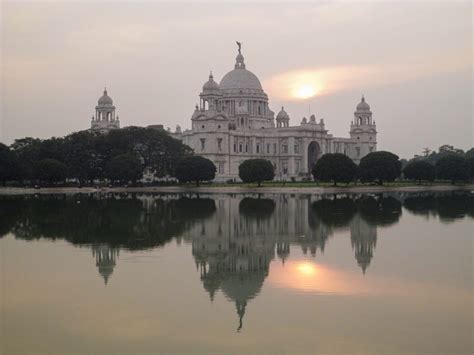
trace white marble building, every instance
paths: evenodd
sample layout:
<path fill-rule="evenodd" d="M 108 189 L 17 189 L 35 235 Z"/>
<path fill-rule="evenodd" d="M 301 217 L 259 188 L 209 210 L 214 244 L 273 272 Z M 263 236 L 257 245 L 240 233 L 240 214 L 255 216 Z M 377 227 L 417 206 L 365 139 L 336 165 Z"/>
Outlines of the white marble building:
<path fill-rule="evenodd" d="M 264 158 L 273 162 L 277 179 L 301 178 L 309 175 L 313 165 L 322 154 L 337 152 L 346 154 L 357 163 L 368 153 L 376 150 L 376 126 L 369 106 L 363 97 L 357 106 L 350 127 L 350 138 L 335 137 L 327 132 L 323 118 L 317 121 L 313 114 L 309 119 L 303 118 L 299 125 L 290 126 L 290 117 L 283 107 L 276 117 L 269 106 L 269 100 L 257 76 L 247 69 L 239 47 L 234 69 L 229 72 L 217 84 L 211 73 L 200 94 L 200 103 L 196 107 L 191 119 L 193 128 L 181 132 L 179 125 L 173 136 L 192 148 L 194 152 L 213 161 L 217 168 L 216 180 L 238 179 L 238 166 L 245 160 L 255 158 Z"/>
<path fill-rule="evenodd" d="M 119 117 L 115 115 L 115 107 L 113 104 L 113 100 L 108 95 L 106 88 L 104 88 L 103 96 L 99 98 L 98 103 L 96 107 L 96 111 L 95 116 L 92 117 L 91 122 L 91 130 L 98 131 L 102 133 L 106 133 L 113 129 L 120 129 L 120 124 Z"/>

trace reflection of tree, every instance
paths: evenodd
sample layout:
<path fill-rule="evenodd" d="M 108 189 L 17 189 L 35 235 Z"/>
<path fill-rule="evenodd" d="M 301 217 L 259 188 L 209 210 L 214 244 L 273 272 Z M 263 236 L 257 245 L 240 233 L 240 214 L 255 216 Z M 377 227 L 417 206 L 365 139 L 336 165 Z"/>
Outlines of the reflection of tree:
<path fill-rule="evenodd" d="M 431 215 L 435 215 L 437 209 L 436 205 L 437 203 L 436 199 L 434 195 L 429 195 L 427 196 L 415 196 L 406 198 L 403 205 L 409 211 L 415 215 L 425 216 L 428 217 Z"/>
<path fill-rule="evenodd" d="M 312 203 L 312 210 L 317 220 L 319 220 L 328 226 L 337 227 L 343 227 L 347 226 L 352 219 L 356 212 L 356 207 L 353 200 L 350 198 L 335 198 L 331 199 L 325 198 Z"/>
<path fill-rule="evenodd" d="M 257 219 L 267 219 L 271 217 L 275 209 L 275 201 L 271 199 L 261 198 L 243 198 L 239 204 L 239 213 L 246 218 Z"/>
<path fill-rule="evenodd" d="M 381 226 L 388 226 L 398 222 L 402 212 L 401 203 L 396 199 L 392 197 L 372 196 L 364 196 L 356 200 L 358 210 L 362 218 L 371 224 Z"/>
<path fill-rule="evenodd" d="M 474 196 L 468 195 L 453 194 L 451 195 L 438 197 L 437 200 L 438 213 L 441 220 L 445 221 L 449 221 L 453 220 L 457 218 L 461 218 L 467 215 L 473 217 L 474 215 Z"/>
<path fill-rule="evenodd" d="M 455 192 L 450 192 L 448 193 L 411 196 L 407 197 L 404 202 L 404 207 L 413 214 L 427 216 L 439 216 L 440 220 L 444 222 L 449 222 L 455 219 L 466 216 L 474 217 L 474 195 L 472 194 Z"/>
<path fill-rule="evenodd" d="M 0 199 L 0 238 L 4 237 L 5 235 L 9 233 L 17 221 L 23 209 L 23 203 L 18 197 L 14 196 L 7 196 Z"/>
<path fill-rule="evenodd" d="M 107 198 L 102 198 L 92 195 L 81 195 L 75 196 L 55 195 L 53 196 L 40 196 L 36 198 L 17 198 L 15 202 L 17 211 L 17 219 L 11 222 L 11 230 L 17 238 L 29 240 L 44 238 L 51 239 L 64 239 L 74 244 L 106 244 L 112 247 L 120 247 L 130 249 L 144 249 L 162 245 L 173 237 L 181 234 L 197 219 L 203 219 L 215 212 L 215 201 L 211 199 L 157 199 L 151 198 L 148 205 L 135 196 L 130 197 L 117 195 L 112 195 Z M 0 211 L 6 211 L 12 203 L 8 199 L 0 198 Z"/>

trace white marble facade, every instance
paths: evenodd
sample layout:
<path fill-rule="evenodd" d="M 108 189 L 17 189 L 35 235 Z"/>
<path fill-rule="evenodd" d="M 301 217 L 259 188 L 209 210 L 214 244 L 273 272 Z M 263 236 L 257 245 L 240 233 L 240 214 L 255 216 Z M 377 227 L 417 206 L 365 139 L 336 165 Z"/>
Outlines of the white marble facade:
<path fill-rule="evenodd" d="M 213 161 L 217 168 L 216 180 L 224 181 L 232 179 L 238 180 L 238 167 L 245 159 L 262 158 L 270 160 L 275 166 L 276 179 L 283 180 L 293 178 L 300 179 L 309 175 L 312 166 L 322 154 L 337 152 L 346 154 L 357 163 L 368 153 L 376 150 L 376 126 L 369 106 L 363 97 L 357 106 L 350 127 L 350 138 L 333 137 L 327 130 L 323 119 L 317 120 L 313 114 L 309 119 L 303 118 L 299 125 L 290 126 L 290 117 L 283 107 L 277 115 L 270 109 L 268 97 L 256 75 L 247 69 L 239 47 L 234 69 L 229 72 L 217 84 L 211 73 L 200 94 L 200 104 L 196 106 L 191 119 L 193 129 L 182 131 L 179 126 L 173 136 L 192 148 L 194 152 Z"/>

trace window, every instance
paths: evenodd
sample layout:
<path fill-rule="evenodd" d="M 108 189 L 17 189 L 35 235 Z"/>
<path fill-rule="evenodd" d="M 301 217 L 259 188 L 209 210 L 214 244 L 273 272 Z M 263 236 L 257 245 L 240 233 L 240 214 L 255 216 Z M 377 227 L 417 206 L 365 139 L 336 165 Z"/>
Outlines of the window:
<path fill-rule="evenodd" d="M 221 150 L 222 150 L 222 138 L 218 138 L 217 141 L 218 145 L 218 149 Z"/>
<path fill-rule="evenodd" d="M 261 113 L 261 108 L 259 104 L 258 109 L 258 114 L 260 117 Z"/>
<path fill-rule="evenodd" d="M 260 146 L 258 143 L 256 146 L 256 152 L 257 154 L 260 153 Z"/>
<path fill-rule="evenodd" d="M 218 129 L 222 128 L 221 127 L 221 125 L 218 125 Z"/>
<path fill-rule="evenodd" d="M 283 147 L 283 153 L 286 154 L 288 153 L 288 145 L 285 144 L 281 147 Z"/>
<path fill-rule="evenodd" d="M 204 129 L 205 127 L 203 124 L 201 128 Z"/>
<path fill-rule="evenodd" d="M 234 153 L 237 152 L 237 146 L 234 142 L 233 149 Z"/>
<path fill-rule="evenodd" d="M 224 162 L 219 162 L 218 167 L 219 173 L 222 174 L 224 173 Z"/>
<path fill-rule="evenodd" d="M 245 147 L 245 152 L 248 153 L 248 144 L 246 144 Z"/>
<path fill-rule="evenodd" d="M 294 146 L 294 152 L 295 154 L 299 154 L 299 146 L 300 145 L 296 144 Z"/>
<path fill-rule="evenodd" d="M 267 154 L 270 154 L 270 144 L 267 144 Z"/>
<path fill-rule="evenodd" d="M 372 140 L 372 136 L 371 137 L 370 135 L 369 140 Z"/>
<path fill-rule="evenodd" d="M 360 137 L 358 135 L 357 140 L 360 140 Z"/>
<path fill-rule="evenodd" d="M 299 173 L 300 169 L 300 161 L 296 161 L 295 164 L 295 173 Z"/>
<path fill-rule="evenodd" d="M 201 138 L 200 140 L 201 144 L 201 150 L 204 151 L 205 149 L 205 138 Z"/>
<path fill-rule="evenodd" d="M 273 150 L 276 155 L 277 149 L 277 145 L 275 142 L 273 145 Z"/>
<path fill-rule="evenodd" d="M 358 158 L 360 155 L 360 147 L 356 147 L 356 152 Z"/>
<path fill-rule="evenodd" d="M 241 153 L 243 149 L 243 148 L 242 144 L 239 144 L 239 152 Z"/>

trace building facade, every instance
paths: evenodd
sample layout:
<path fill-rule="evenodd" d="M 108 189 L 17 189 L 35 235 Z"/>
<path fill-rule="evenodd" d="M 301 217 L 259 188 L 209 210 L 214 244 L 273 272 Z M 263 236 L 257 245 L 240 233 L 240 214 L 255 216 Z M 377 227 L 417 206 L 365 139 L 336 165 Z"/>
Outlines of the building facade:
<path fill-rule="evenodd" d="M 104 88 L 103 96 L 99 98 L 98 103 L 95 109 L 96 111 L 94 116 L 92 116 L 91 123 L 91 131 L 98 131 L 102 133 L 106 133 L 113 129 L 120 129 L 120 121 L 118 115 L 116 117 L 115 110 L 116 109 L 113 104 L 113 100 L 108 95 L 106 88 Z"/>
<path fill-rule="evenodd" d="M 318 158 L 326 153 L 343 153 L 358 163 L 362 157 L 376 149 L 376 126 L 369 106 L 362 97 L 361 102 L 357 105 L 353 120 L 350 125 L 350 136 L 346 138 L 335 137 L 327 132 L 323 118 L 318 120 L 313 114 L 309 119 L 303 118 L 298 126 L 290 126 L 290 115 L 282 108 L 276 116 L 269 106 L 269 100 L 257 76 L 247 69 L 240 47 L 236 60 L 234 69 L 229 72 L 217 83 L 211 73 L 200 94 L 200 103 L 196 106 L 191 118 L 192 126 L 190 130 L 181 131 L 179 125 L 173 136 L 192 148 L 196 154 L 203 156 L 213 161 L 217 168 L 216 180 L 238 179 L 238 167 L 245 160 L 255 158 L 268 159 L 274 164 L 276 179 L 302 178 L 308 175 Z"/>

